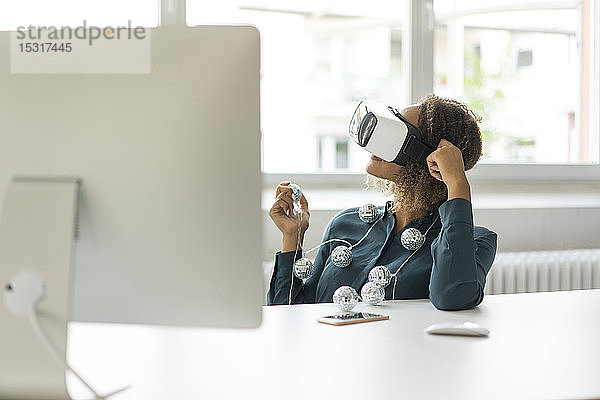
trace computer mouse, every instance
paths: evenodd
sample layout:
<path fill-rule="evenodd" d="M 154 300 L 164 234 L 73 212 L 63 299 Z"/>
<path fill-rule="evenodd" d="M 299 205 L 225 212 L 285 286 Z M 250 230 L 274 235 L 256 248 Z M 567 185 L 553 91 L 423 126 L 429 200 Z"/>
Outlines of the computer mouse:
<path fill-rule="evenodd" d="M 447 335 L 474 336 L 489 336 L 489 330 L 475 323 L 467 321 L 455 321 L 453 322 L 446 322 L 433 324 L 427 327 L 424 331 L 430 334 Z"/>

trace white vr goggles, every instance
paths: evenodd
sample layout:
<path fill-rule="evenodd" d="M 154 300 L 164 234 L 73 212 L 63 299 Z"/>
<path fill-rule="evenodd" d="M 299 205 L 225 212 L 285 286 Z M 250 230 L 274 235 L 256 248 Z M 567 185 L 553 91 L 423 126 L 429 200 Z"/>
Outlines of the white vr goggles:
<path fill-rule="evenodd" d="M 435 150 L 423 143 L 423 135 L 419 129 L 404 118 L 397 109 L 367 100 L 362 100 L 358 105 L 350 122 L 349 133 L 356 143 L 367 151 L 384 160 L 401 165 L 406 165 L 410 162 L 424 163 L 428 155 Z"/>

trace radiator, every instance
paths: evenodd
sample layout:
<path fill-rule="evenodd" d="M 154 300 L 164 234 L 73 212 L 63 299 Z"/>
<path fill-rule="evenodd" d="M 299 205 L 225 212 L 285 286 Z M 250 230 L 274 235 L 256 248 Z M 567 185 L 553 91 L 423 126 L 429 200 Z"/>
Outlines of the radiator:
<path fill-rule="evenodd" d="M 485 290 L 485 294 L 497 294 L 587 289 L 593 289 L 600 288 L 600 249 L 585 250 L 539 251 L 531 252 L 514 252 L 498 253 L 488 275 Z"/>

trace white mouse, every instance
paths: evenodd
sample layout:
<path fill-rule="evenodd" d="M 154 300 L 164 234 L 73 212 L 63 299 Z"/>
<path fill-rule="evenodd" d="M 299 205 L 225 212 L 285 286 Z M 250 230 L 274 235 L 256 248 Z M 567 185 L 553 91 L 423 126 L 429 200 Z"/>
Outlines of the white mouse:
<path fill-rule="evenodd" d="M 428 326 L 424 331 L 430 334 L 449 335 L 474 336 L 489 336 L 489 330 L 475 323 L 466 321 L 463 322 L 459 321 L 455 321 L 453 322 L 448 322 L 438 323 Z"/>

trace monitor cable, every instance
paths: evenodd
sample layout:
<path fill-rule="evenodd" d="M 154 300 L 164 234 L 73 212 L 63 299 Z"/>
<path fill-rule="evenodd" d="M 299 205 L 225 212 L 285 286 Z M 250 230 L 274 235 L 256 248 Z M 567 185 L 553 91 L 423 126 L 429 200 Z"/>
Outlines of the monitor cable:
<path fill-rule="evenodd" d="M 5 286 L 5 301 L 8 309 L 13 315 L 26 317 L 38 339 L 53 357 L 57 361 L 68 371 L 72 373 L 94 396 L 93 400 L 105 400 L 117 394 L 129 389 L 129 385 L 106 394 L 102 395 L 95 390 L 84 378 L 73 369 L 61 354 L 56 345 L 52 342 L 40 323 L 40 316 L 38 305 L 43 299 L 45 294 L 45 286 L 41 276 L 33 272 L 22 272 L 11 279 L 11 282 Z"/>

